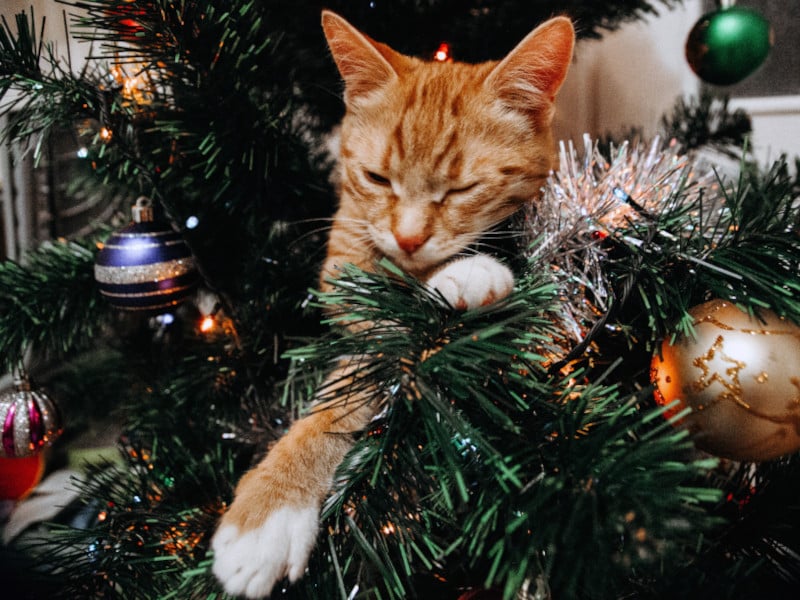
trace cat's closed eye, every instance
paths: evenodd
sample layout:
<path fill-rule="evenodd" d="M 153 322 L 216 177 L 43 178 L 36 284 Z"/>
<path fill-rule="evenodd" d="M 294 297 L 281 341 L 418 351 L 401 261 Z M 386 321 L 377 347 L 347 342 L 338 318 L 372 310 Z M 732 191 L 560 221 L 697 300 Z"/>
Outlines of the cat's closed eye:
<path fill-rule="evenodd" d="M 465 193 L 471 191 L 477 187 L 481 183 L 477 181 L 465 185 L 451 188 L 446 191 L 446 196 L 455 195 Z"/>
<path fill-rule="evenodd" d="M 389 178 L 385 176 L 370 170 L 365 170 L 365 174 L 367 179 L 376 184 L 383 186 L 390 186 L 391 182 Z"/>

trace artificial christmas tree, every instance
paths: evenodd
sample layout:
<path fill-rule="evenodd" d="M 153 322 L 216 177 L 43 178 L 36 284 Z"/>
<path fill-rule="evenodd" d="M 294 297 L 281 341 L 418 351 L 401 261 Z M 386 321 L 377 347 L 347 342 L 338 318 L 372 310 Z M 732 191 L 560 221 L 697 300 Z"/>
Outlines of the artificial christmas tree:
<path fill-rule="evenodd" d="M 107 192 L 123 213 L 140 194 L 152 198 L 193 254 L 202 283 L 198 296 L 158 316 L 121 313 L 104 301 L 93 275 L 101 244 L 127 215 L 81 239 L 43 244 L 21 261 L 0 265 L 0 349 L 9 371 L 32 350 L 39 359 L 33 367 L 57 390 L 66 415 L 64 447 L 81 423 L 113 409 L 122 428 L 120 459 L 86 465 L 78 505 L 65 510 L 58 522 L 20 538 L 13 548 L 16 592 L 22 597 L 202 598 L 222 593 L 210 570 L 209 539 L 238 479 L 305 408 L 320 381 L 342 355 L 364 356 L 363 384 L 380 392 L 385 410 L 367 427 L 340 468 L 306 575 L 293 586 L 278 586 L 273 598 L 553 597 L 566 598 L 752 597 L 754 589 L 781 598 L 800 582 L 797 542 L 790 536 L 799 512 L 794 486 L 800 462 L 790 452 L 771 462 L 735 464 L 696 451 L 687 431 L 666 419 L 653 397 L 649 366 L 664 340 L 692 333 L 689 309 L 713 297 L 735 303 L 757 316 L 763 308 L 797 324 L 799 185 L 783 161 L 764 171 L 743 162 L 738 180 L 719 179 L 694 150 L 714 137 L 712 129 L 685 125 L 713 114 L 709 101 L 682 105 L 666 129 L 677 143 L 587 143 L 580 153 L 567 145 L 536 210 L 509 224 L 508 231 L 525 233 L 506 245 L 519 279 L 513 295 L 492 306 L 460 313 L 395 266 L 384 262 L 374 274 L 348 268 L 330 294 L 314 293 L 333 201 L 326 137 L 342 114 L 337 71 L 324 49 L 317 3 L 266 1 L 74 0 L 82 16 L 69 24 L 73 36 L 96 44 L 85 70 L 66 66 L 41 43 L 37 20 L 24 14 L 0 33 L 0 72 L 10 139 L 37 141 L 56 131 L 81 131 L 85 184 Z M 592 37 L 655 8 L 651 2 L 363 2 L 328 3 L 365 31 L 405 52 L 429 57 L 446 41 L 458 60 L 497 59 L 540 20 L 564 12 L 580 23 L 579 33 Z M 723 112 L 716 121 L 725 149 L 740 138 L 742 121 Z M 344 334 L 336 324 L 354 319 L 373 326 Z M 207 330 L 200 323 L 210 316 L 222 326 Z"/>

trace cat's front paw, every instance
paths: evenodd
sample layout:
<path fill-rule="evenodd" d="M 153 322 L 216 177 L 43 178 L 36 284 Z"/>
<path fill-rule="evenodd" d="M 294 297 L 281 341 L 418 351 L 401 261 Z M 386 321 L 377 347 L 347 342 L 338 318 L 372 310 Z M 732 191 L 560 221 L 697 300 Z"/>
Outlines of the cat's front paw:
<path fill-rule="evenodd" d="M 246 529 L 234 522 L 237 508 L 234 503 L 222 522 L 212 540 L 211 544 L 214 551 L 213 573 L 222 584 L 226 592 L 232 595 L 250 598 L 263 598 L 268 596 L 277 582 L 286 577 L 291 581 L 296 581 L 303 575 L 318 532 L 318 509 L 314 507 L 282 507 L 269 514 L 260 525 Z"/>
<path fill-rule="evenodd" d="M 504 298 L 512 291 L 514 284 L 513 275 L 509 268 L 491 256 L 479 254 L 450 262 L 434 273 L 427 281 L 428 286 L 439 291 L 451 306 L 461 310 L 470 309 L 490 304 Z"/>

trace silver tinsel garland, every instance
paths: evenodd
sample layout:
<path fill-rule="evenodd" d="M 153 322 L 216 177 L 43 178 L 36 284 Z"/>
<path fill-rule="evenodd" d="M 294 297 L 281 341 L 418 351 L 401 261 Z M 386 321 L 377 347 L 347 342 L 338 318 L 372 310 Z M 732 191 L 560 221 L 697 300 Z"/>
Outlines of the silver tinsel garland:
<path fill-rule="evenodd" d="M 530 267 L 537 272 L 549 272 L 558 286 L 563 302 L 559 324 L 568 345 L 583 340 L 589 328 L 609 309 L 614 282 L 609 281 L 604 264 L 608 259 L 609 241 L 636 246 L 645 242 L 636 238 L 637 224 L 657 223 L 660 214 L 681 212 L 681 230 L 659 228 L 657 236 L 672 240 L 681 235 L 701 235 L 712 238 L 726 227 L 729 219 L 720 179 L 707 161 L 682 154 L 676 142 L 665 144 L 657 137 L 648 145 L 626 142 L 610 151 L 610 160 L 603 156 L 597 144 L 588 135 L 583 138 L 584 148 L 581 156 L 572 143 L 561 143 L 559 169 L 551 173 L 540 201 L 531 206 L 526 219 Z M 687 256 L 687 260 L 703 260 L 695 256 Z"/>

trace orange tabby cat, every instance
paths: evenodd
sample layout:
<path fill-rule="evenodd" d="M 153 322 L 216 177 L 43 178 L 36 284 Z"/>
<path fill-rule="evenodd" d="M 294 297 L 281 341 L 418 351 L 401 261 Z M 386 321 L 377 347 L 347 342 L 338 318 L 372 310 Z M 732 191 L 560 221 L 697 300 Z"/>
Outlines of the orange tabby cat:
<path fill-rule="evenodd" d="M 476 64 L 426 62 L 400 54 L 362 34 L 339 16 L 327 11 L 321 16 L 324 33 L 345 85 L 346 114 L 341 125 L 340 167 L 340 205 L 331 231 L 321 286 L 347 262 L 370 270 L 378 258 L 385 257 L 439 291 L 455 308 L 466 309 L 488 304 L 509 294 L 515 281 L 509 269 L 493 257 L 468 250 L 481 235 L 514 213 L 522 204 L 535 199 L 552 166 L 554 146 L 550 128 L 554 98 L 568 71 L 574 44 L 574 31 L 569 19 L 557 16 L 534 30 L 502 61 Z M 374 406 L 360 391 L 358 400 L 342 405 L 341 396 L 349 375 L 346 366 L 331 377 L 310 413 L 295 423 L 259 465 L 245 475 L 238 484 L 234 500 L 213 538 L 214 572 L 229 593 L 256 598 L 268 595 L 276 582 L 285 577 L 293 581 L 302 576 L 318 532 L 318 514 L 337 467 L 353 444 L 350 434 L 364 428 L 374 415 Z"/>

